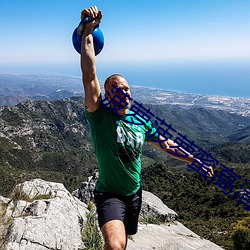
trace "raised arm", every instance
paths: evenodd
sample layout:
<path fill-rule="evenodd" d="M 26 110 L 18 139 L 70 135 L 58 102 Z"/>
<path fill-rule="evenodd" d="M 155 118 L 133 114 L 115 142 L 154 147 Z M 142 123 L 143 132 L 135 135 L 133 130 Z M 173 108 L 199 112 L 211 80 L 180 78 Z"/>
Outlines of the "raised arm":
<path fill-rule="evenodd" d="M 85 25 L 85 27 L 81 26 L 78 29 L 79 34 L 82 34 L 81 60 L 82 79 L 84 87 L 85 95 L 85 105 L 86 109 L 90 112 L 94 112 L 98 107 L 101 100 L 101 94 L 99 82 L 96 73 L 96 62 L 94 48 L 93 38 L 92 33 L 95 26 L 101 22 L 102 17 L 102 13 L 98 10 L 96 6 L 93 6 L 88 9 L 84 9 L 81 14 L 81 18 L 82 20 L 88 16 L 94 19 Z"/>

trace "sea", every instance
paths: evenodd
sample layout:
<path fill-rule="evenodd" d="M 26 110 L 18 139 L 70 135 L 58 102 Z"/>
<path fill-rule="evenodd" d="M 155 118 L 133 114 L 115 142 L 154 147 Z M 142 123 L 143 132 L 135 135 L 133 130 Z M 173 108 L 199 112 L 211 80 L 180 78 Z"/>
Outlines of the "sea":
<path fill-rule="evenodd" d="M 186 64 L 178 63 L 180 64 L 138 65 L 133 66 L 129 65 L 118 68 L 112 72 L 115 73 L 119 73 L 125 76 L 131 85 L 143 86 L 148 87 L 164 89 L 177 92 L 186 93 L 191 93 L 204 95 L 219 96 L 250 98 L 250 63 L 204 63 L 198 64 L 194 63 Z"/>

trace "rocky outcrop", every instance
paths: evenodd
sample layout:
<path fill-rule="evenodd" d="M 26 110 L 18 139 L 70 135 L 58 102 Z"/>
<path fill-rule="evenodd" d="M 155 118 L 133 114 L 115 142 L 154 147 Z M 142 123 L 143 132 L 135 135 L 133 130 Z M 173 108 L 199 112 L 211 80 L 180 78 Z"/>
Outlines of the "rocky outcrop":
<path fill-rule="evenodd" d="M 19 184 L 14 188 L 11 199 L 0 196 L 0 250 L 7 250 L 72 250 L 89 249 L 84 246 L 82 235 L 89 212 L 87 205 L 69 193 L 62 184 L 58 183 L 49 182 L 39 179 L 35 179 Z M 215 244 L 201 238 L 175 220 L 177 218 L 177 214 L 162 203 L 160 199 L 148 192 L 143 191 L 143 201 L 142 212 L 140 220 L 145 222 L 139 222 L 139 229 L 138 233 L 129 239 L 127 250 L 150 249 L 165 249 L 180 250 L 203 249 L 220 250 L 221 248 Z M 157 218 L 159 225 L 153 224 L 147 219 L 151 217 Z M 90 178 L 85 184 L 93 183 L 94 179 Z"/>
<path fill-rule="evenodd" d="M 142 207 L 141 210 L 140 215 L 140 219 L 148 220 L 147 219 L 147 218 L 156 217 L 158 221 L 163 222 L 167 222 L 174 221 L 176 220 L 178 216 L 176 212 L 166 206 L 158 197 L 151 193 L 146 191 L 143 191 Z"/>
<path fill-rule="evenodd" d="M 89 201 L 93 201 L 94 195 L 94 191 L 95 185 L 99 175 L 98 172 L 97 168 L 95 171 L 94 169 L 93 175 L 89 177 L 87 181 L 81 183 L 80 187 L 76 190 L 72 192 L 72 195 L 76 197 L 80 200 L 85 203 L 88 203 Z"/>
<path fill-rule="evenodd" d="M 75 198 L 68 192 L 62 184 L 48 182 L 38 179 L 37 179 L 20 184 L 16 186 L 13 192 L 13 199 L 10 200 L 2 199 L 2 207 L 5 207 L 5 214 L 1 219 L 10 222 L 6 224 L 7 229 L 2 228 L 2 233 L 5 237 L 0 244 L 1 249 L 10 250 L 29 250 L 64 249 L 70 250 L 77 249 L 84 249 L 81 235 L 81 231 L 86 220 L 86 214 L 88 210 L 86 205 Z"/>

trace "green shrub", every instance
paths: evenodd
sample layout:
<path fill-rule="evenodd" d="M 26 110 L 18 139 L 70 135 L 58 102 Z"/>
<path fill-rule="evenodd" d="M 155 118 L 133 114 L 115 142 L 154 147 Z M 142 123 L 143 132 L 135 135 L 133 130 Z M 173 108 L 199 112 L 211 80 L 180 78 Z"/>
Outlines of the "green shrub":
<path fill-rule="evenodd" d="M 160 220 L 157 216 L 151 215 L 149 216 L 148 216 L 141 220 L 141 222 L 148 224 L 153 224 L 160 225 Z"/>
<path fill-rule="evenodd" d="M 250 217 L 246 217 L 246 218 L 236 222 L 233 227 L 233 231 L 232 235 L 234 247 L 235 250 L 249 250 L 250 248 Z"/>
<path fill-rule="evenodd" d="M 82 238 L 84 243 L 85 248 L 89 250 L 102 250 L 104 246 L 102 237 L 98 228 L 97 224 L 96 213 L 94 204 L 90 202 L 88 205 L 89 210 L 90 210 L 88 214 L 87 215 L 87 220 L 82 234 Z"/>

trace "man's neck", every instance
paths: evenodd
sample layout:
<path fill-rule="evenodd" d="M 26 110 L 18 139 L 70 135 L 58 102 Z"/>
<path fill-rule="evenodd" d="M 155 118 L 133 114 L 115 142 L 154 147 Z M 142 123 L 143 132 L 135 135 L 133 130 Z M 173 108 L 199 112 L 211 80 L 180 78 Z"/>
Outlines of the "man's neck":
<path fill-rule="evenodd" d="M 129 113 L 129 109 L 123 109 L 114 111 L 113 112 L 117 113 L 121 116 L 125 116 Z"/>

